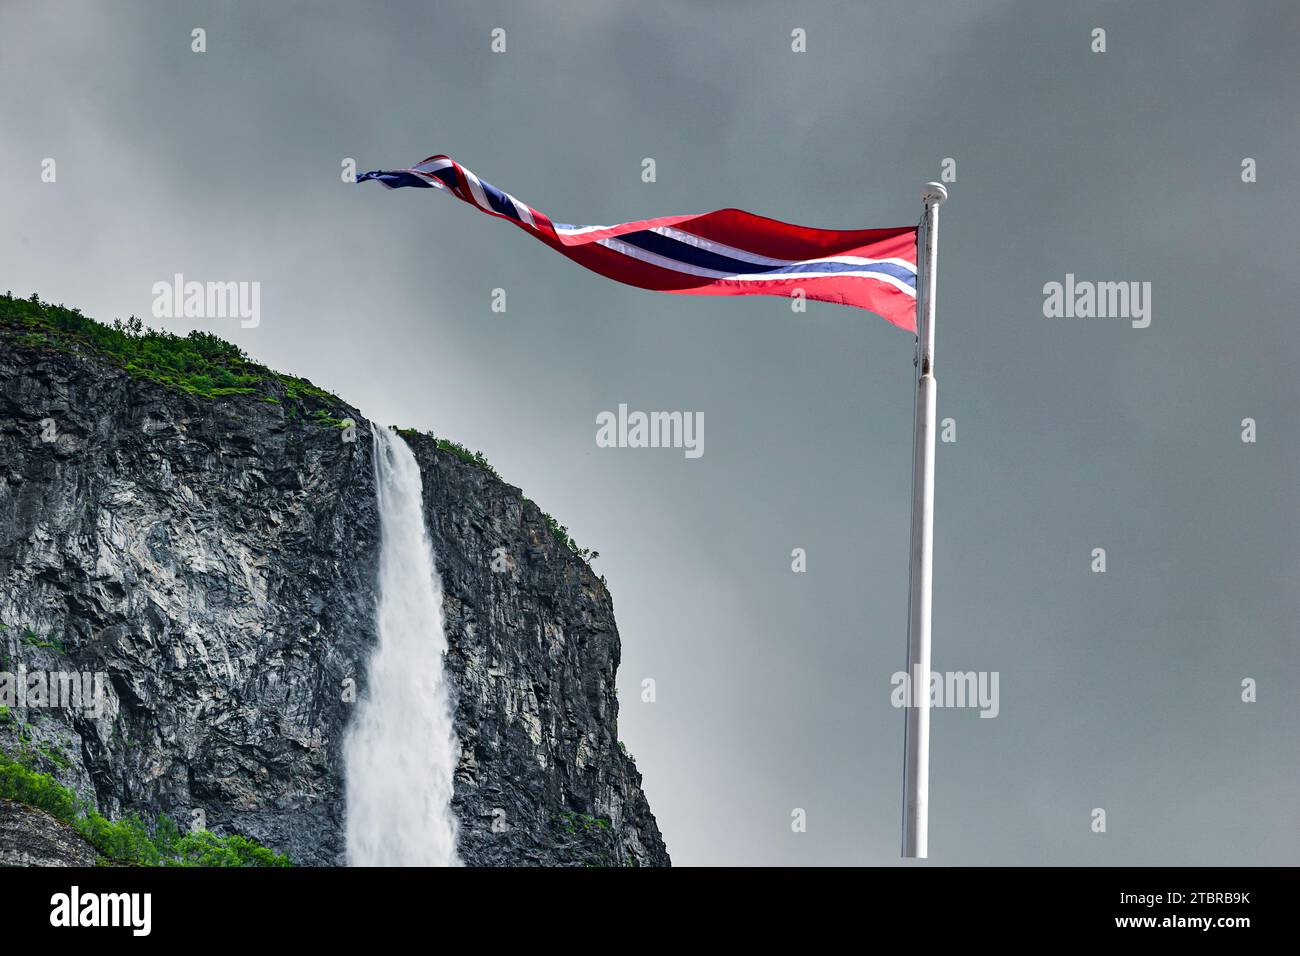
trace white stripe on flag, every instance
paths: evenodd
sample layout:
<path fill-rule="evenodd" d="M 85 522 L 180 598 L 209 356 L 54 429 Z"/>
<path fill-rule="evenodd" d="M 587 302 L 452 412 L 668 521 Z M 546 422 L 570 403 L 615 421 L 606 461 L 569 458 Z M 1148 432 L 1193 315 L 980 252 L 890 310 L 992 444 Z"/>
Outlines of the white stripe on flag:
<path fill-rule="evenodd" d="M 523 222 L 531 226 L 536 226 L 531 210 L 528 206 L 509 194 L 505 194 L 507 198 L 514 206 L 517 213 Z"/>
<path fill-rule="evenodd" d="M 469 183 L 470 189 L 477 204 L 483 209 L 490 212 L 495 212 L 490 205 L 482 189 L 480 181 L 476 175 L 469 170 L 461 167 Z"/>
<path fill-rule="evenodd" d="M 447 188 L 443 182 L 438 178 L 417 168 L 407 169 L 402 171 L 408 172 L 426 181 L 435 188 L 442 189 Z"/>
<path fill-rule="evenodd" d="M 651 231 L 707 251 L 759 265 L 784 266 L 821 262 L 857 265 L 890 264 L 916 271 L 916 264 L 902 258 L 872 259 L 846 255 L 825 257 L 806 260 L 792 260 L 767 257 L 670 227 L 653 227 Z"/>
<path fill-rule="evenodd" d="M 592 232 L 610 229 L 616 227 L 608 226 L 562 226 L 556 225 L 555 230 L 558 234 L 568 236 L 574 236 Z"/>
<path fill-rule="evenodd" d="M 597 240 L 598 244 L 632 258 L 676 272 L 708 278 L 748 282 L 805 278 L 812 279 L 833 276 L 871 278 L 890 284 L 912 297 L 916 296 L 915 289 L 893 276 L 877 272 L 863 271 L 843 271 L 741 274 L 723 272 L 695 266 L 661 256 L 614 238 Z"/>
<path fill-rule="evenodd" d="M 419 164 L 413 169 L 416 171 L 432 173 L 453 166 L 452 161 L 446 158 L 442 158 Z"/>

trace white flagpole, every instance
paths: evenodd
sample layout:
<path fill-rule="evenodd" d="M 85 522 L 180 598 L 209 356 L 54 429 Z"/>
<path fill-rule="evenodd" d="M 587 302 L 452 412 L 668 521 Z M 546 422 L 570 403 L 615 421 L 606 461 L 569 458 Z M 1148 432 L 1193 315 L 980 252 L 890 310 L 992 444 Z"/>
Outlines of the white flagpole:
<path fill-rule="evenodd" d="M 918 302 L 917 339 L 918 344 L 912 503 L 908 656 L 907 674 L 910 692 L 906 714 L 902 857 L 926 859 L 928 852 L 928 819 L 932 569 L 936 387 L 933 365 L 935 334 L 935 292 L 937 269 L 938 207 L 947 197 L 945 186 L 931 181 L 923 191 L 924 213 L 924 286 Z"/>

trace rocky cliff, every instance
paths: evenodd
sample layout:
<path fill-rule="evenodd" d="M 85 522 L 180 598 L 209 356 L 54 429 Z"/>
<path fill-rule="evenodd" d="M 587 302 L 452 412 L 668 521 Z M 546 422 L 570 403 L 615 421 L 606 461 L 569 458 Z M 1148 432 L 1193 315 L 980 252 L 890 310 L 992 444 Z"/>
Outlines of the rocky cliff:
<path fill-rule="evenodd" d="M 306 865 L 344 862 L 342 742 L 374 641 L 375 571 L 379 543 L 369 423 L 359 411 L 303 381 L 277 375 L 204 341 L 219 375 L 197 374 L 131 329 L 103 336 L 78 315 L 24 300 L 0 301 L 0 671 L 104 676 L 104 708 L 32 706 L 0 709 L 0 748 L 52 774 L 112 818 L 131 812 L 247 836 Z M 461 751 L 452 806 L 460 821 L 460 854 L 468 865 L 666 865 L 669 859 L 634 765 L 618 743 L 615 680 L 620 645 L 610 595 L 585 561 L 553 533 L 539 509 L 480 463 L 427 436 L 405 433 L 421 464 L 426 515 L 444 587 L 450 675 Z"/>
<path fill-rule="evenodd" d="M 39 809 L 0 797 L 0 867 L 29 866 L 95 866 L 97 858 L 94 848 L 70 825 Z"/>

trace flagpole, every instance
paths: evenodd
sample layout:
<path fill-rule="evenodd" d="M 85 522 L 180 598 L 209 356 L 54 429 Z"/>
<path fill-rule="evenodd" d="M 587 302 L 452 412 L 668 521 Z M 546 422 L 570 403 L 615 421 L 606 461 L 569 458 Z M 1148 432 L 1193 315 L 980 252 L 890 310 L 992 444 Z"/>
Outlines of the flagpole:
<path fill-rule="evenodd" d="M 935 334 L 935 293 L 937 270 L 938 208 L 947 197 L 945 186 L 931 181 L 923 190 L 924 282 L 917 315 L 917 385 L 915 419 L 911 537 L 908 660 L 907 674 L 910 691 L 906 713 L 902 857 L 925 859 L 928 853 L 928 818 L 932 571 L 936 384 L 933 365 Z"/>

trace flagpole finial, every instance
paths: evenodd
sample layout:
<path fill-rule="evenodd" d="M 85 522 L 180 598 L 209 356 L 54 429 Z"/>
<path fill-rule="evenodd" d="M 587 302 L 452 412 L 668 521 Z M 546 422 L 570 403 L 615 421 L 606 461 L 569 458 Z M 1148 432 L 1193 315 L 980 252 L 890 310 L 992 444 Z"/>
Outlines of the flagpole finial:
<path fill-rule="evenodd" d="M 923 202 L 928 206 L 932 205 L 935 206 L 942 204 L 947 197 L 947 190 L 943 185 L 937 182 L 929 182 L 924 189 L 922 195 Z"/>

